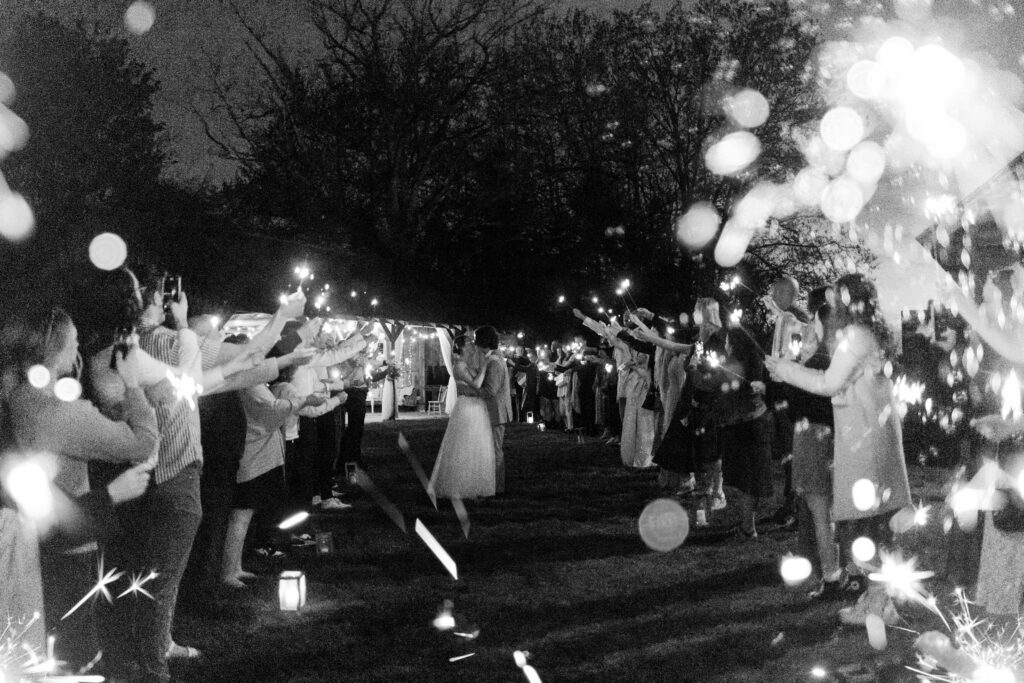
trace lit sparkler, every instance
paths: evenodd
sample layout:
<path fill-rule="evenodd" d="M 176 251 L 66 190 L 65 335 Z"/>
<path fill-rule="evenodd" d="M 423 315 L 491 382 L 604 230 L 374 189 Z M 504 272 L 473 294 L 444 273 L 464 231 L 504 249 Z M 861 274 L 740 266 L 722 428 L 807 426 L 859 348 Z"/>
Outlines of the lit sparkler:
<path fill-rule="evenodd" d="M 133 574 L 130 580 L 130 586 L 116 597 L 119 599 L 131 594 L 141 594 L 154 601 L 155 597 L 142 587 L 142 586 L 160 575 L 155 571 L 152 570 L 147 573 L 135 575 Z"/>
<path fill-rule="evenodd" d="M 123 576 L 124 572 L 117 571 L 116 568 L 108 571 L 104 571 L 104 557 L 100 555 L 98 561 L 98 581 L 79 601 L 62 616 L 62 620 L 66 619 L 70 616 L 94 596 L 101 595 L 109 602 L 113 603 L 113 598 L 107 586 L 115 582 Z"/>
<path fill-rule="evenodd" d="M 430 499 L 435 509 L 437 509 L 436 496 L 430 485 L 422 465 L 412 453 L 408 442 L 404 435 L 399 431 L 398 438 L 398 444 L 400 449 L 405 455 L 420 482 Z"/>
<path fill-rule="evenodd" d="M 166 372 L 166 377 L 174 390 L 176 400 L 185 400 L 191 410 L 197 410 L 196 398 L 203 393 L 203 387 L 194 380 L 193 376 L 183 372 L 179 378 L 170 368 Z"/>
<path fill-rule="evenodd" d="M 1009 418 L 1012 422 L 1020 419 L 1024 413 L 1022 410 L 1021 387 L 1017 377 L 1015 371 L 1011 370 L 1007 378 L 1003 383 L 1000 392 L 1002 402 L 1000 412 L 1001 416 L 1005 419 Z"/>

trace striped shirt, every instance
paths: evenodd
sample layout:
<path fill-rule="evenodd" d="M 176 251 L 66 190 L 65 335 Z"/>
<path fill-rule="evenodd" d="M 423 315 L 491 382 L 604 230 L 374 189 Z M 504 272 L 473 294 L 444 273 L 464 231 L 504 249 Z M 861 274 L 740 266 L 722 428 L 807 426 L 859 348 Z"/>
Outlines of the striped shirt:
<path fill-rule="evenodd" d="M 201 443 L 200 416 L 195 404 L 183 399 L 153 401 L 160 435 L 157 464 L 154 473 L 156 483 L 161 484 L 171 479 L 193 463 L 202 464 L 203 455 Z M 219 339 L 206 337 L 199 341 L 190 330 L 173 331 L 163 326 L 153 326 L 139 329 L 139 347 L 156 359 L 174 368 L 180 368 L 182 361 L 188 362 L 194 351 L 188 347 L 192 344 L 198 344 L 202 362 L 202 370 L 216 366 L 222 344 Z"/>

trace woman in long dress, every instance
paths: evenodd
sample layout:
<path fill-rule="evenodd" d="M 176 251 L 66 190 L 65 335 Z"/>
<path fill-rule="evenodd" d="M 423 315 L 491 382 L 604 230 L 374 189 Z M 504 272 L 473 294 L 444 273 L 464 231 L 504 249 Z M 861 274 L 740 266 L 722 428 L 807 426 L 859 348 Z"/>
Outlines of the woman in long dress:
<path fill-rule="evenodd" d="M 904 459 L 900 418 L 894 402 L 892 384 L 884 372 L 885 362 L 893 351 L 892 334 L 879 315 L 875 286 L 858 273 L 841 277 L 836 288 L 838 293 L 834 321 L 839 333 L 828 368 L 823 371 L 810 368 L 790 360 L 769 357 L 764 361 L 774 377 L 813 394 L 831 397 L 834 416 L 833 518 L 837 525 L 837 536 L 842 538 L 841 555 L 846 556 L 854 537 L 866 536 L 881 546 L 890 545 L 892 538 L 888 522 L 895 512 L 912 504 Z M 873 583 L 855 606 L 842 609 L 839 616 L 844 623 L 863 624 L 868 614 L 876 614 L 889 625 L 899 617 L 882 584 Z M 866 479 L 877 493 L 874 505 L 858 507 L 853 498 L 854 485 Z"/>
<path fill-rule="evenodd" d="M 458 395 L 439 450 L 427 491 L 439 498 L 457 498 L 462 499 L 494 496 L 496 485 L 495 454 L 490 417 L 484 398 Z M 482 357 L 475 345 L 463 336 L 455 340 L 453 351 L 453 376 L 458 381 L 480 389 L 483 382 Z"/>

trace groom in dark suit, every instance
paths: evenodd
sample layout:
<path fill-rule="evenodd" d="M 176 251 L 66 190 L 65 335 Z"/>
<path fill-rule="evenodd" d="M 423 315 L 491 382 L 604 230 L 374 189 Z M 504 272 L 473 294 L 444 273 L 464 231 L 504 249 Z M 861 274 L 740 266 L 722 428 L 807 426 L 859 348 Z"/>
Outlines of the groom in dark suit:
<path fill-rule="evenodd" d="M 511 395 L 508 371 L 505 359 L 498 352 L 499 341 L 497 331 L 491 325 L 478 328 L 475 334 L 475 344 L 485 353 L 484 378 L 482 388 L 478 389 L 459 383 L 459 394 L 480 397 L 485 400 L 491 421 L 495 455 L 495 493 L 505 493 L 505 467 L 502 447 L 505 428 L 506 424 L 512 421 Z"/>

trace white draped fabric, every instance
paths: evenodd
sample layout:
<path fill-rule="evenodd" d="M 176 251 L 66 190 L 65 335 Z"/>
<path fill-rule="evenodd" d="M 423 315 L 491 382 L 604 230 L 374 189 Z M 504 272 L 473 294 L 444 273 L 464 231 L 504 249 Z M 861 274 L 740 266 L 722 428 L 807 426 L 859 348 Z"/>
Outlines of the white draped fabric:
<path fill-rule="evenodd" d="M 447 414 L 451 414 L 455 404 L 457 396 L 457 390 L 456 381 L 453 375 L 452 352 L 452 346 L 453 340 L 449 331 L 441 327 L 437 327 L 436 329 L 444 363 L 449 375 L 449 380 L 447 389 L 444 409 Z"/>

